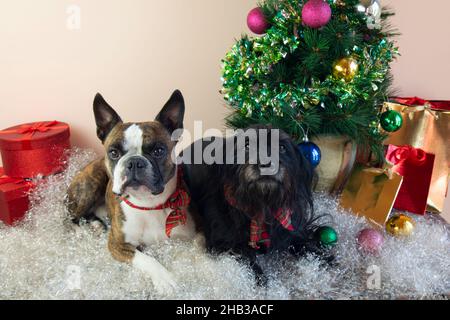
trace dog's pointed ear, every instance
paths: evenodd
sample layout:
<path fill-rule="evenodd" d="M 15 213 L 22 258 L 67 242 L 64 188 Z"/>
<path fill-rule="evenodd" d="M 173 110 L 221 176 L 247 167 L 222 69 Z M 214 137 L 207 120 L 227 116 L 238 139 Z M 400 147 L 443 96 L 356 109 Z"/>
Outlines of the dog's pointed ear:
<path fill-rule="evenodd" d="M 98 92 L 94 98 L 93 107 L 97 129 L 97 135 L 102 142 L 104 142 L 106 138 L 111 131 L 117 124 L 122 122 L 121 118 L 115 111 L 104 99 Z"/>
<path fill-rule="evenodd" d="M 158 115 L 157 115 L 155 120 L 158 121 L 164 125 L 171 135 L 175 130 L 179 129 L 183 129 L 183 122 L 185 110 L 185 106 L 184 99 L 181 92 L 179 90 L 175 90 L 171 96 Z"/>

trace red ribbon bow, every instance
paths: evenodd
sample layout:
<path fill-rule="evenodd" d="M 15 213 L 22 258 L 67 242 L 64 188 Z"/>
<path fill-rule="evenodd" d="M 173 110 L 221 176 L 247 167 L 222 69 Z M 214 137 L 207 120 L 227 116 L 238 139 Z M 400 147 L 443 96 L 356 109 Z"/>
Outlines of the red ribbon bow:
<path fill-rule="evenodd" d="M 415 148 L 411 146 L 407 145 L 408 146 L 402 146 L 398 147 L 393 151 L 387 155 L 387 160 L 395 165 L 401 165 L 406 162 L 412 163 L 417 166 L 423 165 L 426 162 L 427 156 L 426 152 L 421 149 Z"/>
<path fill-rule="evenodd" d="M 188 206 L 190 202 L 190 198 L 187 192 L 183 188 L 179 187 L 174 193 L 165 203 L 158 206 L 153 209 L 156 210 L 160 210 L 164 209 L 169 208 L 173 210 L 166 219 L 166 235 L 170 238 L 171 233 L 172 229 L 179 225 L 185 225 L 187 221 L 187 215 L 186 211 Z"/>
<path fill-rule="evenodd" d="M 23 125 L 15 131 L 15 133 L 24 134 L 29 134 L 31 138 L 36 132 L 46 132 L 52 129 L 51 127 L 56 125 L 57 123 L 58 125 L 58 121 L 54 120 L 56 121 L 48 122 L 40 122 L 28 125 Z"/>
<path fill-rule="evenodd" d="M 267 227 L 265 222 L 261 220 L 262 214 L 260 217 L 252 219 L 250 225 L 250 233 L 249 246 L 255 249 L 260 249 L 259 243 L 269 248 L 271 244 L 270 236 L 267 231 Z M 279 222 L 282 227 L 289 231 L 294 231 L 294 228 L 292 224 L 292 210 L 288 209 L 279 208 L 273 217 Z M 229 186 L 225 186 L 224 191 L 225 198 L 230 206 L 234 207 L 242 211 L 245 211 L 245 209 L 238 208 L 236 200 L 232 194 L 231 188 Z"/>
<path fill-rule="evenodd" d="M 268 248 L 270 247 L 271 243 L 270 237 L 267 231 L 267 227 L 265 222 L 256 219 L 252 219 L 250 226 L 250 237 L 249 246 L 255 249 L 260 249 L 259 243 L 264 244 Z M 291 222 L 292 212 L 290 209 L 283 209 L 279 208 L 275 215 L 275 219 L 280 223 L 280 225 L 284 228 L 289 231 L 295 231 Z"/>
<path fill-rule="evenodd" d="M 28 135 L 27 139 L 31 139 L 36 132 L 40 132 L 43 133 L 48 131 L 54 129 L 53 127 L 59 123 L 58 121 L 54 120 L 55 121 L 47 122 L 41 122 L 30 124 L 26 124 L 22 125 L 15 129 L 7 130 L 0 130 L 0 133 L 5 134 L 15 134 Z"/>

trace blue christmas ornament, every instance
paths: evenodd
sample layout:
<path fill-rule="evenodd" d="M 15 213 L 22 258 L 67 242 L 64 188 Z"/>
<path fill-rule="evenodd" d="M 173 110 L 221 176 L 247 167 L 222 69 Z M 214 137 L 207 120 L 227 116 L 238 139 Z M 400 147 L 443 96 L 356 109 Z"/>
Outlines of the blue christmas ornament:
<path fill-rule="evenodd" d="M 299 144 L 298 147 L 300 151 L 310 162 L 313 167 L 317 167 L 319 164 L 321 160 L 321 152 L 319 147 L 315 144 L 311 142 L 307 141 L 306 141 Z"/>

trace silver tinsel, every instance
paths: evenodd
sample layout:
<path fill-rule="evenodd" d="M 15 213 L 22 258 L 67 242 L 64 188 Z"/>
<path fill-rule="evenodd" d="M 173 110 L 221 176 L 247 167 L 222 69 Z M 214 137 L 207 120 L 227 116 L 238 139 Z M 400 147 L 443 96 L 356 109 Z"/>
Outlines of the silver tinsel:
<path fill-rule="evenodd" d="M 75 149 L 66 173 L 44 180 L 32 195 L 32 208 L 24 222 L 13 228 L 0 225 L 0 299 L 160 299 L 164 298 L 185 299 L 305 299 L 424 298 L 448 299 L 450 291 L 450 258 L 449 233 L 447 227 L 439 221 L 413 216 L 417 223 L 414 235 L 403 240 L 387 236 L 380 256 L 365 255 L 358 250 L 355 240 L 357 233 L 367 225 L 366 221 L 340 210 L 335 199 L 320 194 L 316 195 L 315 206 L 318 214 L 330 214 L 330 223 L 339 233 L 339 242 L 334 249 L 337 257 L 337 265 L 327 266 L 312 256 L 296 259 L 288 256 L 270 257 L 261 257 L 260 261 L 270 278 L 268 287 L 264 289 L 256 286 L 250 269 L 229 255 L 211 256 L 190 243 L 170 242 L 148 248 L 149 252 L 159 259 L 175 276 L 181 288 L 171 296 L 158 296 L 154 291 L 151 281 L 147 276 L 127 265 L 113 260 L 106 247 L 107 239 L 106 234 L 95 232 L 88 226 L 74 228 L 68 220 L 63 201 L 66 188 L 77 171 L 96 156 L 92 152 Z M 380 281 L 372 281 L 375 275 Z"/>

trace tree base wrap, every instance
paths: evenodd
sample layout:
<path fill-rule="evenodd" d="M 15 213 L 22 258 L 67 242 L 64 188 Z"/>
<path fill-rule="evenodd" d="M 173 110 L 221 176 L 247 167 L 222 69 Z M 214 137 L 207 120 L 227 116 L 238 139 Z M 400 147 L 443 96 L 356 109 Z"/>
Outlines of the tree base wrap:
<path fill-rule="evenodd" d="M 26 124 L 13 127 L 0 131 L 0 148 L 5 174 L 11 177 L 30 178 L 40 175 L 48 176 L 63 171 L 65 167 L 66 150 L 70 149 L 70 130 L 68 124 L 55 121 L 50 122 L 42 122 Z"/>
<path fill-rule="evenodd" d="M 12 225 L 23 218 L 29 208 L 29 203 L 28 194 L 33 186 L 31 182 L 21 179 L 11 178 L 3 175 L 3 169 L 0 167 L 0 220 L 4 222 L 7 225 Z"/>
<path fill-rule="evenodd" d="M 427 211 L 439 212 L 443 211 L 448 188 L 450 160 L 450 145 L 449 141 L 450 133 L 450 101 L 428 101 L 416 97 L 412 98 L 391 98 L 398 103 L 386 103 L 384 109 L 390 109 L 400 112 L 403 118 L 403 125 L 401 129 L 394 133 L 390 133 L 388 138 L 385 143 L 399 146 L 404 145 L 410 145 L 435 155 L 435 162 L 431 182 L 430 191 L 427 202 L 428 206 Z"/>
<path fill-rule="evenodd" d="M 403 177 L 396 173 L 388 170 L 367 167 L 361 164 L 356 164 L 350 177 L 340 197 L 340 204 L 342 208 L 349 210 L 359 216 L 364 216 L 373 224 L 383 229 L 392 209 L 403 180 Z"/>
<path fill-rule="evenodd" d="M 386 156 L 387 161 L 393 165 L 392 170 L 403 176 L 403 183 L 396 200 L 394 204 L 395 209 L 422 215 L 425 214 L 430 187 L 431 180 L 435 158 L 435 156 L 420 149 L 409 146 L 399 146 L 389 145 Z"/>
<path fill-rule="evenodd" d="M 319 165 L 317 166 L 316 171 L 318 175 L 318 181 L 314 191 L 327 192 L 333 194 L 339 194 L 342 190 L 350 174 L 355 162 L 357 149 L 356 144 L 346 137 L 326 136 L 319 136 L 311 139 L 311 141 L 318 145 L 321 150 L 322 157 Z"/>

